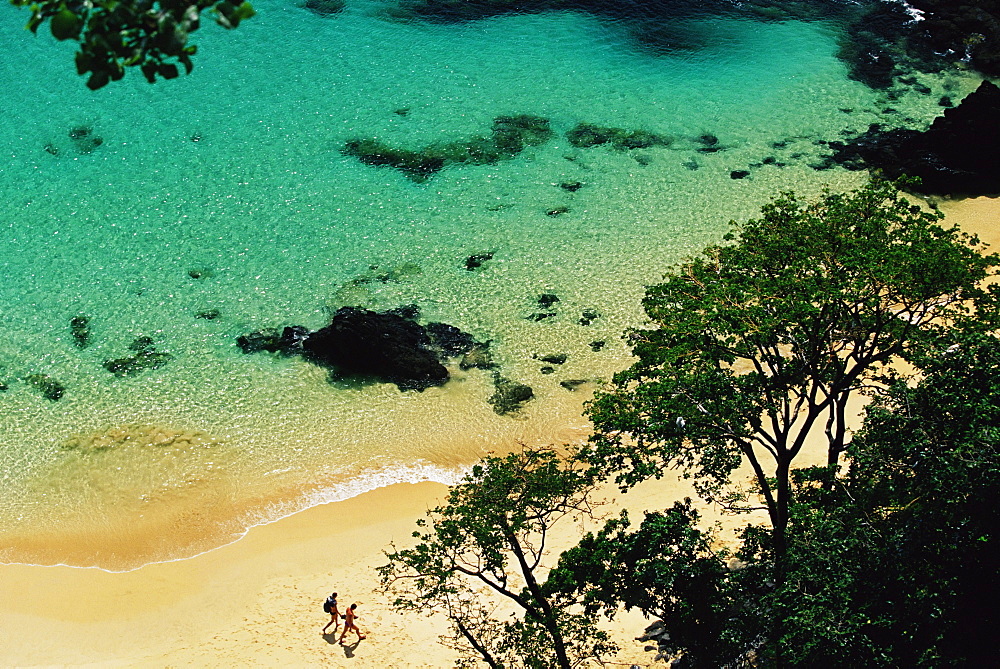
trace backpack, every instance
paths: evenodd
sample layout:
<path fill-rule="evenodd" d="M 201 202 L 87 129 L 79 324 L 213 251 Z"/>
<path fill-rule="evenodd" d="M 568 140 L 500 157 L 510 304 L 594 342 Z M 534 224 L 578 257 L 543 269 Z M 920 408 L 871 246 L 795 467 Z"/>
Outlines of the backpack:
<path fill-rule="evenodd" d="M 332 613 L 331 612 L 331 608 L 336 604 L 336 599 L 329 595 L 323 603 L 323 611 L 328 614 Z"/>

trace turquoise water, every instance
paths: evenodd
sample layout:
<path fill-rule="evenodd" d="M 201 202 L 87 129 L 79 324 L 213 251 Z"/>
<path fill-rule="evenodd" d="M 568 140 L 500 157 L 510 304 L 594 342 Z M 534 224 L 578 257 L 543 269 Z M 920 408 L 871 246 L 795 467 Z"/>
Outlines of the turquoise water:
<path fill-rule="evenodd" d="M 580 439 L 587 433 L 581 405 L 595 385 L 628 363 L 621 330 L 642 323 L 638 298 L 672 263 L 720 237 L 730 219 L 750 217 L 769 196 L 786 187 L 809 193 L 858 184 L 861 174 L 809 168 L 828 141 L 878 121 L 925 123 L 939 112 L 938 97 L 966 93 L 976 83 L 958 72 L 920 78 L 932 94 L 904 91 L 894 100 L 847 79 L 837 51 L 838 27 L 821 22 L 760 22 L 730 18 L 697 18 L 672 26 L 685 47 L 660 55 L 635 47 L 625 26 L 570 12 L 500 17 L 466 24 L 436 25 L 392 20 L 388 3 L 353 1 L 343 14 L 321 18 L 291 3 L 262 0 L 256 17 L 229 34 L 206 21 L 194 40 L 200 47 L 193 75 L 150 86 L 137 73 L 94 93 L 72 71 L 72 47 L 22 31 L 27 13 L 0 6 L 0 35 L 9 49 L 1 63 L 0 265 L 0 380 L 9 386 L 0 398 L 0 560 L 129 569 L 150 561 L 183 557 L 229 542 L 253 524 L 399 480 L 453 480 L 462 467 L 485 452 Z M 354 387 L 329 383 L 324 371 L 299 360 L 241 354 L 234 338 L 265 326 L 323 326 L 331 309 L 350 303 L 380 309 L 416 302 L 427 321 L 442 320 L 491 341 L 504 375 L 533 386 L 536 398 L 517 416 L 497 416 L 486 401 L 493 389 L 488 372 L 456 370 L 450 383 L 417 394 L 384 384 Z M 550 119 L 555 138 L 496 165 L 451 166 L 419 185 L 391 168 L 366 166 L 339 152 L 346 140 L 366 136 L 409 149 L 488 133 L 494 116 L 529 113 Z M 649 130 L 672 138 L 671 146 L 629 151 L 571 146 L 564 133 L 579 122 Z M 131 379 L 114 377 L 100 363 L 124 356 L 137 336 L 149 336 L 172 360 Z M 66 387 L 63 398 L 52 402 L 24 380 L 41 373 Z M 75 347 L 68 322 L 79 313 L 91 317 L 92 345 Z M 540 293 L 558 294 L 557 318 L 528 321 Z M 372 268 L 409 268 L 399 282 L 357 284 Z M 545 376 L 535 354 L 567 353 L 567 363 Z M 489 251 L 495 258 L 476 271 L 465 270 L 465 257 Z M 762 165 L 740 180 L 729 174 L 770 157 L 786 166 Z M 705 133 L 715 135 L 724 151 L 699 153 Z M 602 314 L 590 327 L 577 324 L 584 308 Z M 592 381 L 573 393 L 558 384 L 567 378 Z M 214 321 L 194 316 L 216 308 Z M 569 193 L 559 183 L 584 183 Z"/>

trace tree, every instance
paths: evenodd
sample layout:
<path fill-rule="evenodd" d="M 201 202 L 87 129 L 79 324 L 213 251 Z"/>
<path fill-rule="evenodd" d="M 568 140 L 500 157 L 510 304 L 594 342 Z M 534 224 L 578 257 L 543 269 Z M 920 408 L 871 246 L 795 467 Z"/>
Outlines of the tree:
<path fill-rule="evenodd" d="M 169 79 L 179 76 L 178 63 L 190 74 L 193 67 L 191 58 L 196 52 L 196 47 L 188 44 L 189 35 L 199 28 L 201 11 L 209 10 L 214 13 L 216 22 L 229 30 L 255 14 L 249 2 L 222 0 L 68 0 L 10 0 L 15 5 L 21 7 L 29 6 L 32 13 L 26 28 L 37 34 L 38 27 L 47 21 L 52 35 L 58 40 L 76 40 L 81 47 L 74 58 L 79 75 L 90 73 L 87 83 L 88 88 L 95 90 L 123 77 L 126 67 L 138 66 L 150 83 L 155 83 L 157 76 Z"/>
<path fill-rule="evenodd" d="M 709 246 L 701 257 L 683 263 L 660 284 L 649 287 L 642 305 L 655 328 L 631 331 L 636 364 L 615 376 L 612 389 L 596 396 L 589 412 L 596 429 L 586 458 L 626 486 L 675 466 L 684 469 L 707 500 L 718 500 L 735 467 L 748 461 L 771 524 L 779 580 L 791 499 L 790 470 L 810 434 L 823 432 L 829 465 L 837 464 L 848 440 L 847 405 L 851 397 L 892 376 L 887 364 L 910 357 L 952 329 L 985 329 L 997 322 L 996 293 L 980 286 L 999 259 L 981 254 L 978 239 L 938 224 L 943 215 L 911 204 L 888 182 L 876 181 L 848 194 L 825 192 L 816 203 L 802 203 L 790 192 L 762 207 L 763 217 L 737 226 L 722 245 Z"/>
<path fill-rule="evenodd" d="M 750 500 L 727 489 L 732 472 L 744 461 L 753 469 L 755 492 L 769 515 L 770 527 L 747 527 L 737 557 L 747 566 L 729 574 L 716 568 L 699 595 L 717 600 L 702 622 L 677 613 L 681 597 L 662 582 L 646 601 L 628 594 L 607 563 L 580 572 L 579 561 L 562 565 L 572 574 L 563 580 L 610 607 L 621 602 L 663 616 L 689 659 L 712 665 L 727 659 L 784 665 L 793 630 L 803 627 L 802 615 L 820 616 L 831 607 L 816 600 L 814 608 L 797 603 L 802 583 L 790 575 L 807 563 L 808 548 L 788 543 L 794 513 L 834 520 L 810 504 L 835 490 L 837 466 L 848 445 L 847 404 L 850 397 L 898 383 L 898 374 L 887 366 L 898 360 L 915 361 L 956 333 L 985 332 L 998 326 L 997 292 L 981 283 L 993 273 L 998 256 L 982 254 L 978 239 L 939 225 L 942 215 L 904 201 L 894 183 L 874 181 L 848 194 L 826 192 L 814 203 L 803 203 L 788 192 L 762 208 L 762 218 L 738 225 L 722 244 L 709 247 L 701 257 L 684 262 L 660 284 L 648 288 L 643 304 L 654 327 L 630 332 L 637 363 L 614 377 L 612 388 L 597 395 L 589 410 L 596 432 L 583 456 L 602 473 L 613 474 L 624 488 L 671 467 L 682 469 L 705 499 L 739 506 Z M 677 542 L 660 543 L 666 553 L 649 556 L 647 568 L 668 575 L 667 584 L 692 566 L 695 556 L 677 558 Z M 795 472 L 792 465 L 810 436 L 819 433 L 825 438 L 827 467 Z M 656 526 L 644 524 L 631 540 L 626 532 L 605 543 L 610 549 L 649 541 Z M 694 537 L 693 517 L 679 518 L 675 509 L 673 518 L 675 537 Z M 612 550 L 607 560 L 629 560 L 628 555 Z M 711 649 L 697 646 L 715 634 Z M 706 552 L 696 559 L 712 561 Z"/>
<path fill-rule="evenodd" d="M 575 596 L 549 588 L 543 579 L 548 543 L 553 525 L 565 518 L 589 517 L 592 511 L 588 498 L 595 482 L 585 469 L 564 461 L 550 450 L 526 450 L 503 457 L 488 457 L 475 466 L 462 482 L 451 489 L 446 504 L 430 511 L 413 536 L 419 541 L 415 547 L 386 553 L 390 563 L 380 568 L 383 587 L 395 597 L 393 604 L 397 609 L 444 614 L 452 624 L 452 634 L 445 642 L 461 652 L 461 664 L 472 664 L 477 657 L 494 668 L 515 666 L 568 669 L 587 658 L 597 658 L 616 649 L 592 618 L 583 615 Z M 494 616 L 502 608 L 480 593 L 483 588 L 522 613 L 502 622 Z"/>

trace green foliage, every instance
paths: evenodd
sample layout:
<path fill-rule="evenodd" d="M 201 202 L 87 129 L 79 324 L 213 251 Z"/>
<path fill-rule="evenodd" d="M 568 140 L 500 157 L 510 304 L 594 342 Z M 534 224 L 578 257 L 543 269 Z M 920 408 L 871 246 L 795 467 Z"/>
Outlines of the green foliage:
<path fill-rule="evenodd" d="M 248 1 L 238 4 L 225 0 L 44 0 L 38 3 L 28 0 L 10 0 L 17 7 L 30 7 L 32 14 L 26 27 L 34 33 L 48 20 L 51 34 L 58 40 L 76 40 L 81 46 L 75 57 L 77 70 L 80 75 L 90 73 L 86 86 L 95 90 L 122 78 L 127 67 L 138 67 L 151 84 L 159 77 L 171 79 L 179 75 L 178 63 L 189 74 L 193 67 L 191 58 L 196 52 L 196 47 L 188 44 L 189 34 L 198 29 L 202 10 L 212 9 L 216 22 L 229 30 L 256 14 Z"/>
<path fill-rule="evenodd" d="M 626 513 L 610 521 L 596 534 L 588 534 L 575 547 L 564 553 L 546 585 L 561 592 L 582 594 L 589 611 L 593 613 L 602 610 L 611 617 L 619 607 L 638 608 L 643 614 L 661 619 L 670 634 L 670 653 L 684 654 L 691 665 L 718 666 L 750 653 L 765 616 L 758 606 L 760 592 L 743 590 L 747 586 L 756 586 L 755 580 L 746 578 L 746 568 L 730 568 L 727 563 L 730 556 L 726 551 L 713 548 L 715 538 L 712 533 L 698 528 L 699 515 L 686 499 L 664 512 L 647 512 L 639 527 L 630 532 Z"/>
<path fill-rule="evenodd" d="M 837 462 L 847 440 L 846 408 L 849 398 L 880 380 L 889 361 L 911 357 L 950 328 L 988 328 L 997 321 L 995 295 L 979 287 L 998 258 L 981 255 L 978 240 L 938 225 L 941 214 L 921 210 L 901 197 L 893 183 L 875 182 L 849 194 L 825 192 L 816 203 L 804 203 L 788 192 L 762 208 L 763 217 L 737 226 L 724 245 L 710 246 L 702 256 L 683 263 L 660 284 L 648 288 L 643 304 L 654 327 L 630 333 L 636 364 L 615 376 L 613 390 L 598 395 L 589 411 L 596 428 L 589 459 L 627 485 L 675 466 L 693 478 L 706 499 L 717 500 L 732 471 L 745 459 L 751 464 L 776 533 L 787 523 L 788 472 L 810 433 L 825 432 L 830 464 Z"/>
<path fill-rule="evenodd" d="M 562 518 L 590 516 L 591 510 L 587 497 L 595 482 L 586 472 L 562 461 L 551 451 L 527 450 L 501 458 L 492 456 L 477 464 L 463 481 L 451 489 L 446 504 L 429 512 L 428 519 L 418 523 L 423 529 L 414 533 L 416 547 L 386 553 L 390 563 L 380 568 L 383 586 L 393 595 L 396 609 L 446 614 L 454 632 L 446 641 L 461 652 L 466 664 L 479 657 L 493 667 L 570 667 L 587 658 L 599 657 L 615 649 L 590 616 L 585 616 L 575 597 L 546 587 L 539 572 L 545 568 L 546 545 L 552 526 Z M 497 605 L 480 595 L 483 587 L 521 613 L 503 621 L 497 619 Z"/>

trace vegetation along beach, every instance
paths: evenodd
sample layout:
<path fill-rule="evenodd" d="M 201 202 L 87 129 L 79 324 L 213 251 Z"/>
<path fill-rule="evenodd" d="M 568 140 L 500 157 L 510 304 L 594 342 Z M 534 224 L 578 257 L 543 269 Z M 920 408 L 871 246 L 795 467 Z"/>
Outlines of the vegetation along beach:
<path fill-rule="evenodd" d="M 1000 343 L 995 278 L 1000 227 L 1000 4 L 897 1 L 322 0 L 13 2 L 0 8 L 3 160 L 0 314 L 0 665 L 7 666 L 631 666 L 992 666 L 995 616 Z M 323 599 L 336 590 L 342 613 L 356 602 L 358 633 L 323 635 Z"/>

